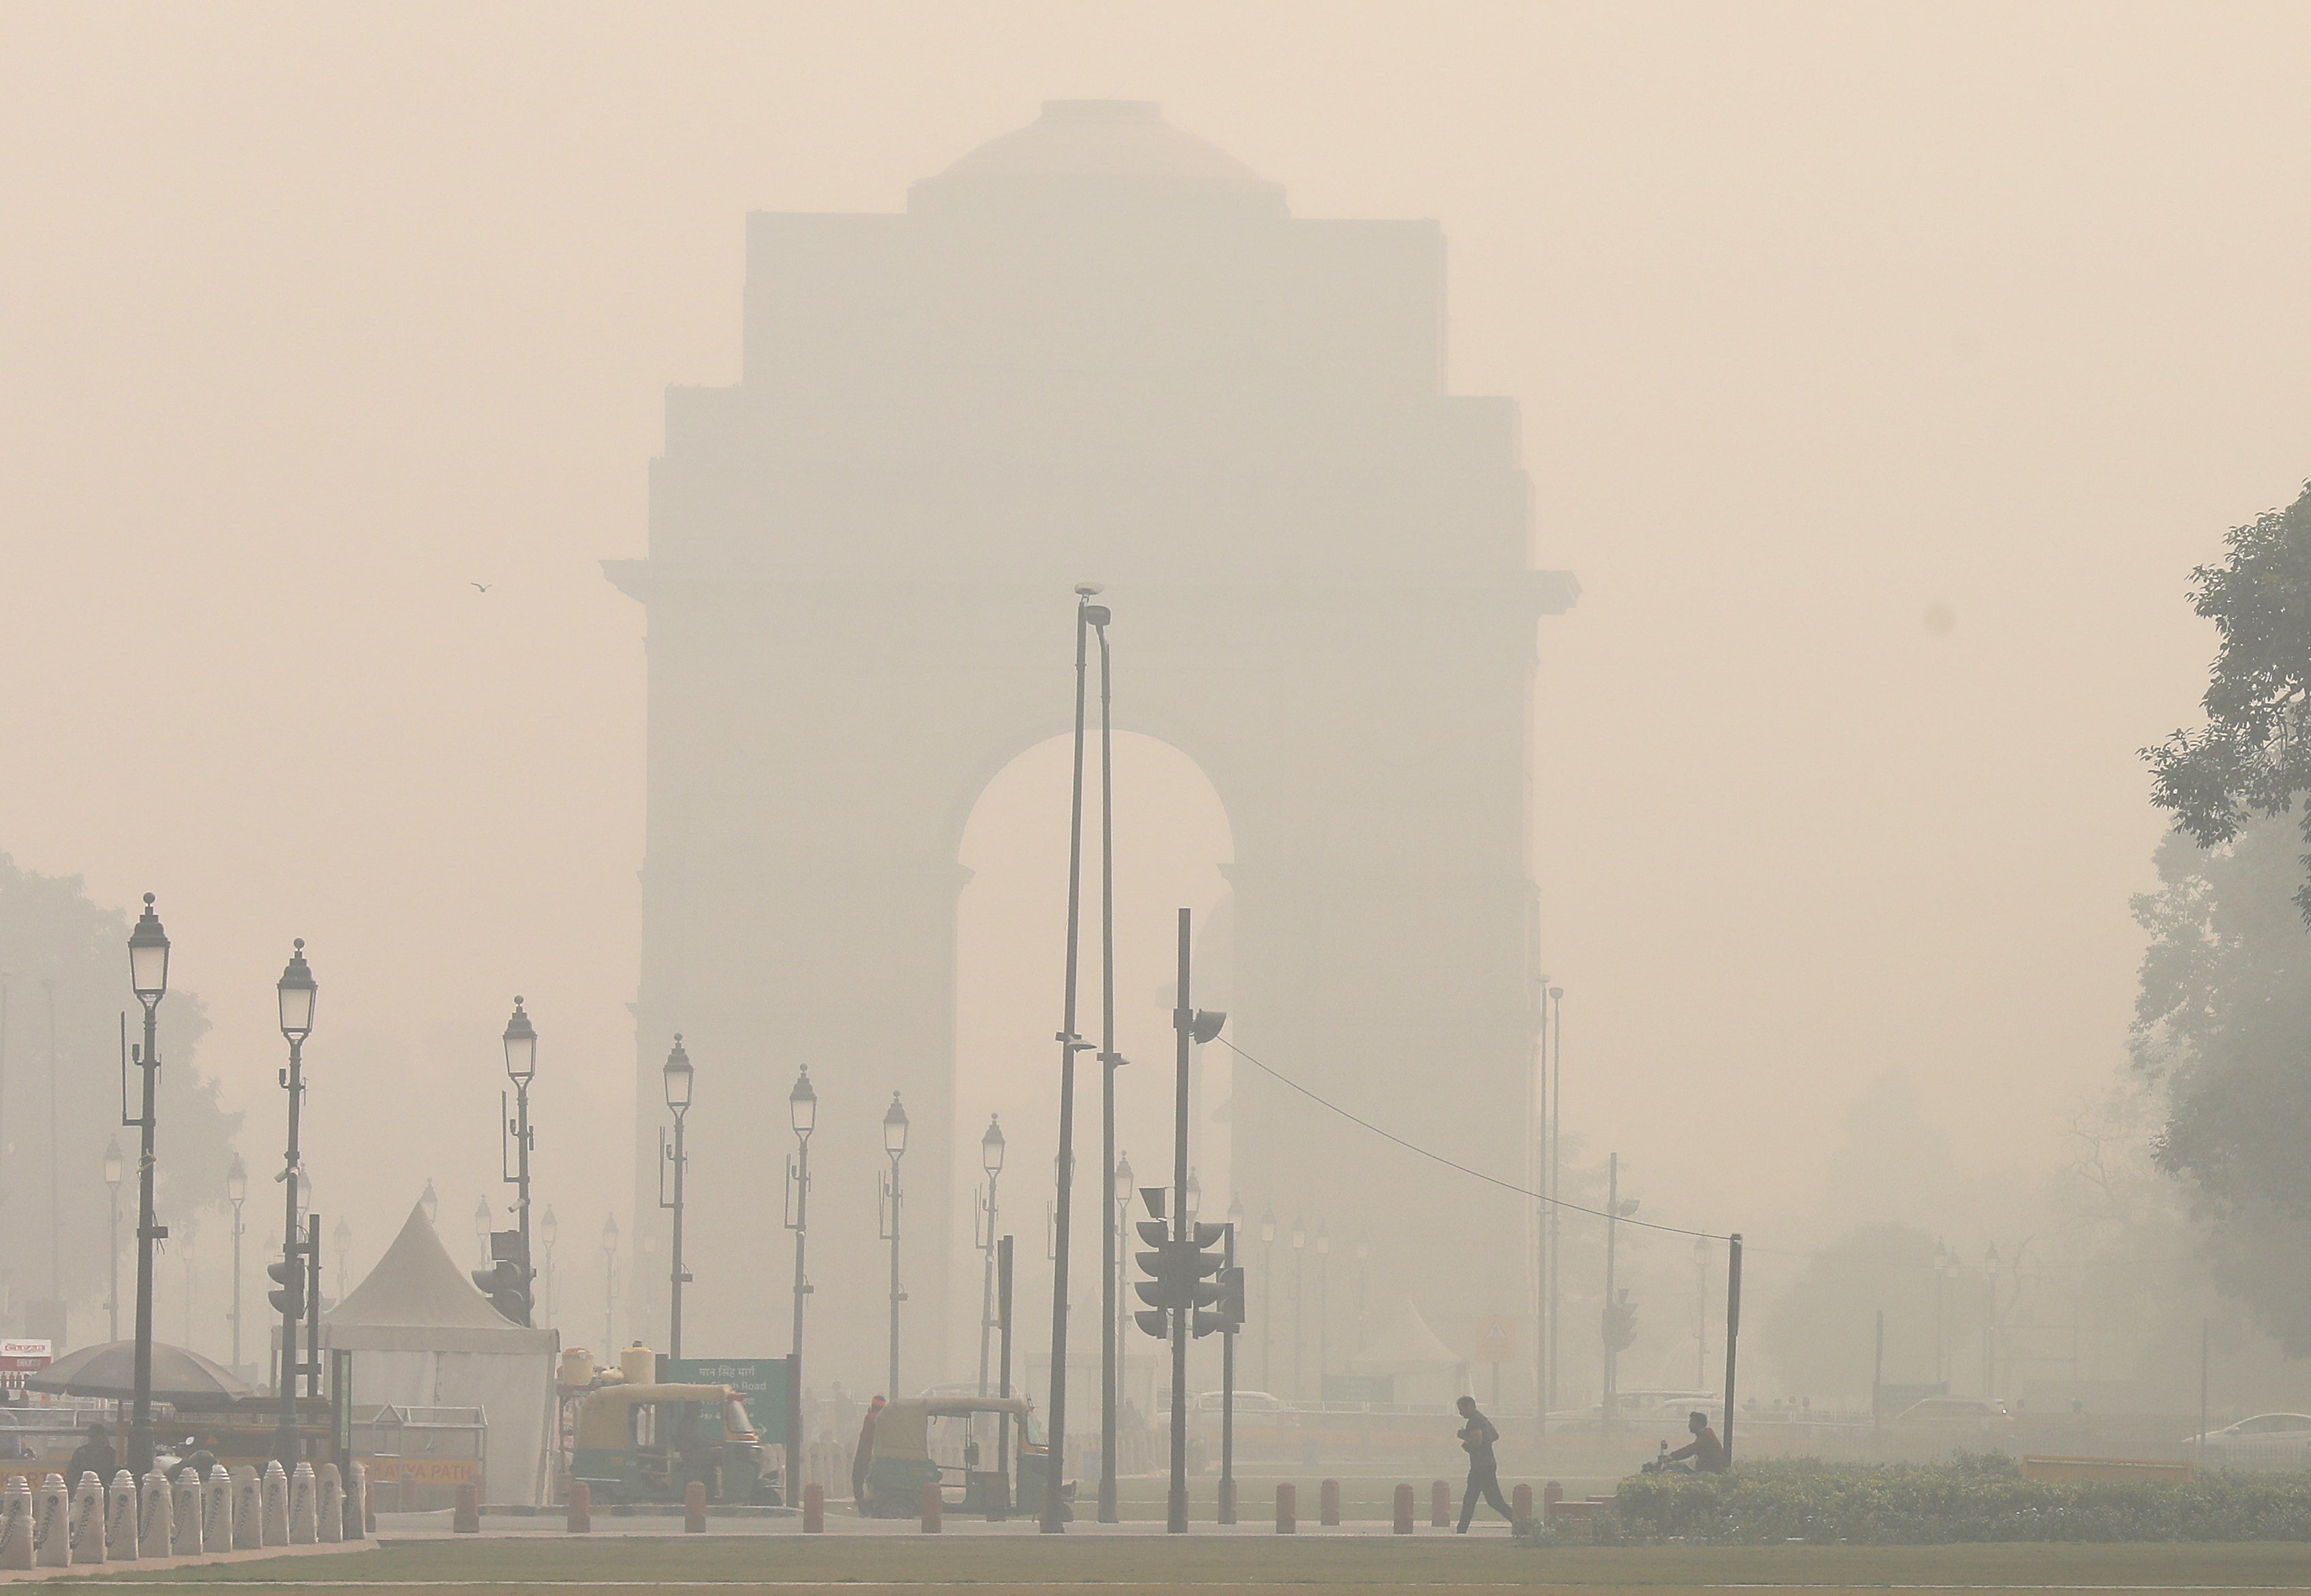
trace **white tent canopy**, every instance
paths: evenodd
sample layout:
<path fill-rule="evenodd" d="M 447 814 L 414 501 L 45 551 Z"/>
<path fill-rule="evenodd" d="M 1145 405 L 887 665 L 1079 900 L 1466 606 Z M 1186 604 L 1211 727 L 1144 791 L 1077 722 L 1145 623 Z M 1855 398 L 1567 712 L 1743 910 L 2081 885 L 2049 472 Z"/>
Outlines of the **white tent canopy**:
<path fill-rule="evenodd" d="M 1350 1359 L 1350 1367 L 1359 1373 L 1396 1376 L 1398 1401 L 1422 1402 L 1450 1401 L 1464 1389 L 1466 1362 L 1440 1339 L 1408 1298 L 1400 1298 L 1385 1313 L 1366 1346 Z"/>
<path fill-rule="evenodd" d="M 356 1406 L 467 1407 L 483 1409 L 489 1429 L 484 1498 L 490 1503 L 538 1504 L 545 1499 L 558 1343 L 556 1332 L 514 1325 L 502 1317 L 450 1257 L 420 1206 L 414 1204 L 400 1233 L 363 1280 L 322 1319 L 322 1345 L 353 1352 L 353 1397 Z"/>

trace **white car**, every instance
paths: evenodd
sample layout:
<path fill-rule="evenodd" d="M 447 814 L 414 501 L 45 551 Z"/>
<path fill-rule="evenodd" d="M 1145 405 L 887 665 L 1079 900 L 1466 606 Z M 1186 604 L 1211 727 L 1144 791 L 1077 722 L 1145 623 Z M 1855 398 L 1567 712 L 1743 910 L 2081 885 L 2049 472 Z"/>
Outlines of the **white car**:
<path fill-rule="evenodd" d="M 2311 1465 L 2311 1414 L 2276 1413 L 2255 1416 L 2208 1434 L 2189 1438 L 2183 1444 L 2191 1459 L 2204 1467 L 2236 1469 L 2300 1469 Z"/>
<path fill-rule="evenodd" d="M 1234 1393 L 1234 1412 L 1240 1416 L 1249 1414 L 1276 1414 L 1284 1411 L 1285 1405 L 1279 1399 L 1268 1392 L 1238 1389 Z M 1197 1394 L 1190 1403 L 1197 1411 L 1218 1413 L 1223 1409 L 1224 1393 L 1217 1390 Z"/>
<path fill-rule="evenodd" d="M 1893 1416 L 1897 1422 L 1950 1425 L 1997 1426 L 2010 1422 L 2012 1417 L 2004 1400 L 1943 1395 L 1927 1398 Z"/>

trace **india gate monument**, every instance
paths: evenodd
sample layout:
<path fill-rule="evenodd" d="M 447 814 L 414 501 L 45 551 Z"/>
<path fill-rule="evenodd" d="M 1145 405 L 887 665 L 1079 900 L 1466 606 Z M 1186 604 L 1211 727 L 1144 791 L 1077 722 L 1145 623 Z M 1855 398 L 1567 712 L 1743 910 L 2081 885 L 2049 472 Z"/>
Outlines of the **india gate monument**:
<path fill-rule="evenodd" d="M 636 1245 L 623 1256 L 636 1334 L 664 1346 L 668 1217 L 658 1209 L 663 1064 L 677 1031 L 698 1066 L 685 1243 L 701 1282 L 685 1326 L 692 1356 L 785 1353 L 792 1242 L 782 1223 L 790 1086 L 806 1064 L 816 1091 L 807 1383 L 880 1390 L 886 1294 L 873 1187 L 893 1091 L 908 1109 L 905 1356 L 909 1391 L 974 1374 L 972 1166 L 953 1166 L 986 1117 L 955 1102 L 958 843 L 975 801 L 1007 763 L 1071 726 L 1075 585 L 1097 581 L 1116 610 L 1117 725 L 1184 751 L 1211 781 L 1233 829 L 1228 1038 L 1319 1095 L 1405 1138 L 1514 1182 L 1526 1173 L 1539 1008 L 1530 779 L 1539 626 L 1578 595 L 1568 573 L 1539 570 L 1514 402 L 1447 392 L 1445 244 L 1435 222 L 1296 218 L 1282 189 L 1141 102 L 1065 101 L 912 185 L 901 214 L 749 215 L 740 380 L 668 390 L 663 457 L 652 465 L 648 558 L 609 563 L 609 579 L 647 609 L 648 808 L 637 1022 Z M 1479 1314 L 1530 1313 L 1523 1200 L 1406 1154 L 1249 1067 L 1234 1068 L 1231 1190 L 1206 1191 L 1204 1214 L 1313 1211 L 1371 1237 L 1374 1302 L 1409 1300 L 1446 1345 L 1472 1356 Z M 1098 1065 L 1079 1067 L 1075 1268 L 1078 1304 L 1097 1299 L 1100 1242 Z M 1016 1160 L 1006 1173 L 1006 1228 L 1042 1273 L 1049 1160 Z M 1038 1115 L 1056 1116 L 1057 945 L 1051 1005 L 1020 1067 L 1050 1073 Z M 1086 1033 L 1097 1038 L 1096 851 L 1087 877 Z M 1051 1305 L 1024 1294 L 1016 1313 L 1022 1360 L 1043 1355 Z M 1096 1382 L 1071 1396 L 1071 1429 L 1096 1431 Z M 1100 1321 L 1077 1310 L 1070 1351 L 1096 1354 Z M 1139 1156 L 1141 1182 L 1169 1182 L 1167 1147 Z"/>

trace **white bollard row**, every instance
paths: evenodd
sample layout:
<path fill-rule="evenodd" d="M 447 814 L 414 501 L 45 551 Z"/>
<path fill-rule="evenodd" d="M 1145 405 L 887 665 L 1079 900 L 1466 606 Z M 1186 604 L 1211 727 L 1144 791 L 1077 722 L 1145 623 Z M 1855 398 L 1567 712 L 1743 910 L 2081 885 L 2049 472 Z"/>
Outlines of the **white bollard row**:
<path fill-rule="evenodd" d="M 235 1549 L 258 1549 L 264 1544 L 263 1523 L 263 1487 L 257 1470 L 252 1466 L 243 1465 L 231 1476 L 233 1545 Z"/>
<path fill-rule="evenodd" d="M 300 1461 L 292 1478 L 290 1492 L 289 1541 L 294 1545 L 312 1545 L 318 1541 L 318 1483 L 313 1465 L 308 1461 Z"/>
<path fill-rule="evenodd" d="M 172 1505 L 172 1533 L 170 1550 L 172 1557 L 196 1556 L 202 1552 L 205 1511 L 202 1483 L 192 1470 L 180 1470 L 170 1484 Z"/>
<path fill-rule="evenodd" d="M 104 1488 L 93 1471 L 84 1471 L 72 1493 L 70 1528 L 70 1561 L 74 1564 L 101 1564 L 107 1560 L 106 1502 Z"/>
<path fill-rule="evenodd" d="M 47 1473 L 40 1490 L 37 1493 L 35 1513 L 35 1563 L 37 1566 L 67 1567 L 70 1561 L 70 1496 L 60 1473 Z"/>
<path fill-rule="evenodd" d="M 171 1494 L 168 1481 L 156 1470 L 147 1473 L 141 1485 L 138 1539 L 144 1558 L 169 1557 L 173 1540 Z"/>
<path fill-rule="evenodd" d="M 106 1533 L 109 1560 L 134 1561 L 140 1557 L 138 1530 L 138 1495 L 131 1475 L 125 1469 L 117 1471 L 106 1491 Z"/>
<path fill-rule="evenodd" d="M 0 1570 L 28 1570 L 35 1566 L 34 1508 L 28 1480 L 19 1475 L 9 1481 L 4 1492 L 0 1492 Z"/>
<path fill-rule="evenodd" d="M 341 1543 L 344 1538 L 344 1496 L 338 1470 L 335 1463 L 324 1461 L 318 1470 L 318 1540 L 323 1543 Z"/>
<path fill-rule="evenodd" d="M 262 1542 L 266 1547 L 284 1546 L 290 1543 L 290 1488 L 288 1476 L 276 1458 L 266 1464 L 263 1478 Z"/>
<path fill-rule="evenodd" d="M 231 1478 L 222 1463 L 213 1466 L 207 1479 L 202 1483 L 203 1506 L 203 1543 L 211 1552 L 232 1549 L 236 1544 L 233 1518 L 234 1489 Z"/>

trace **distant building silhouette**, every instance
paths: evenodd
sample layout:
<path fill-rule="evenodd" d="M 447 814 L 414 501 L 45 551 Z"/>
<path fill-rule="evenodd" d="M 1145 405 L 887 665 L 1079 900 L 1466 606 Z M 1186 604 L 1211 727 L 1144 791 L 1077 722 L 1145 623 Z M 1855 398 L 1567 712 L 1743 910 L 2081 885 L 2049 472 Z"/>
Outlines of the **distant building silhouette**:
<path fill-rule="evenodd" d="M 784 1349 L 780 1182 L 789 1085 L 806 1061 L 822 1101 L 814 1152 L 815 1380 L 874 1370 L 882 1314 L 870 1194 L 883 1108 L 900 1088 L 909 1109 L 909 1385 L 949 1376 L 946 1260 L 969 1205 L 950 1196 L 958 840 L 976 798 L 1013 756 L 1068 724 L 1071 585 L 1105 582 L 1129 674 L 1118 724 L 1168 740 L 1198 760 L 1225 804 L 1234 835 L 1234 1036 L 1248 1050 L 1401 1133 L 1515 1179 L 1535 1024 L 1529 771 L 1537 620 L 1573 603 L 1571 577 L 1531 569 L 1530 496 L 1512 401 L 1444 393 L 1445 249 L 1435 222 L 1295 220 L 1279 188 L 1138 102 L 1060 101 L 911 188 L 904 214 L 758 214 L 749 218 L 742 381 L 669 391 L 665 455 L 652 469 L 650 558 L 609 564 L 612 580 L 649 606 L 649 809 L 639 1025 L 641 1211 L 654 1212 L 659 1065 L 677 1028 L 700 1071 L 691 1135 L 693 1260 L 722 1260 L 686 1304 L 694 1350 L 733 1354 Z M 1326 1216 L 1337 1237 L 1372 1228 L 1374 1265 L 1450 1339 L 1522 1276 L 1516 1199 L 1410 1158 L 1239 1067 L 1233 1115 L 1235 1173 L 1247 1206 Z M 1080 1278 L 1096 1284 L 1096 1175 L 1080 1189 Z M 641 1324 L 664 1321 L 664 1243 L 636 1283 Z M 1007 1210 L 1039 1215 L 1048 1173 L 1014 1166 Z M 1023 1311 L 1023 1356 L 1042 1343 L 1040 1310 Z"/>

